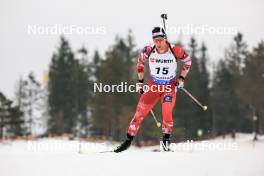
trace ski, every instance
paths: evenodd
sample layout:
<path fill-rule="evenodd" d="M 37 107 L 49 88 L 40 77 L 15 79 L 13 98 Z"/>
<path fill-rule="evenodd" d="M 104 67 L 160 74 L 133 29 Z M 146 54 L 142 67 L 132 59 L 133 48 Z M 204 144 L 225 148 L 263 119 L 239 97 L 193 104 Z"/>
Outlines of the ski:
<path fill-rule="evenodd" d="M 81 154 L 93 154 L 106 153 L 115 153 L 114 150 L 107 150 L 105 151 L 92 151 L 80 152 L 77 153 Z"/>

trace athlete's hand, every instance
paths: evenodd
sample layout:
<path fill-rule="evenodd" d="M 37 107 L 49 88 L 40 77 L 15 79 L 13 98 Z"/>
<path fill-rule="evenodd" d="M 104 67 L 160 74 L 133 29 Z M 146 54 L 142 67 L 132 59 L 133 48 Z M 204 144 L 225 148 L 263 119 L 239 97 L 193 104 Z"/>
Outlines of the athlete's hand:
<path fill-rule="evenodd" d="M 185 78 L 182 76 L 181 76 L 176 80 L 175 85 L 176 87 L 180 88 L 184 87 L 184 82 Z"/>
<path fill-rule="evenodd" d="M 139 81 L 136 85 L 136 90 L 138 90 L 140 94 L 143 94 L 144 92 L 143 88 L 144 84 L 144 80 L 139 80 Z"/>

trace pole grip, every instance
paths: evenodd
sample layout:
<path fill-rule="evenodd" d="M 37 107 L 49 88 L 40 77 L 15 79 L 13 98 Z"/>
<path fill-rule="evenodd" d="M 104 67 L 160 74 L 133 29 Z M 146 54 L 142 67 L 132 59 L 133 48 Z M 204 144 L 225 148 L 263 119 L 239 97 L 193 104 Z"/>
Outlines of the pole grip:
<path fill-rule="evenodd" d="M 161 14 L 161 18 L 163 19 L 163 24 L 165 32 L 167 32 L 166 29 L 166 21 L 164 20 L 167 20 L 167 14 Z"/>

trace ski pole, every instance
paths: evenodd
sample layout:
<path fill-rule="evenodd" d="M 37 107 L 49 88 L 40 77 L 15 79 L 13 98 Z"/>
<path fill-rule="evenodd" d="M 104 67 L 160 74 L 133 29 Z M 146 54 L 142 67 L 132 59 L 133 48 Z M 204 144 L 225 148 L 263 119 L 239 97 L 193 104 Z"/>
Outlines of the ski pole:
<path fill-rule="evenodd" d="M 192 100 L 196 103 L 205 111 L 206 111 L 208 107 L 206 105 L 202 105 L 190 92 L 185 89 L 186 88 L 180 87 L 182 88 L 178 88 L 184 91 Z"/>
<path fill-rule="evenodd" d="M 150 111 L 156 123 L 157 127 L 160 127 L 161 125 L 161 124 L 157 119 L 152 109 Z"/>

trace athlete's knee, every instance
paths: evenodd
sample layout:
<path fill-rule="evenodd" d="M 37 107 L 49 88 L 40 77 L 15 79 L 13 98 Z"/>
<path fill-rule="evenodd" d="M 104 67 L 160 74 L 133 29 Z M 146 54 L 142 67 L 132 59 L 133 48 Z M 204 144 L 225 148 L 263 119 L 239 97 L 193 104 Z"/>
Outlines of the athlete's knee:
<path fill-rule="evenodd" d="M 134 116 L 129 125 L 128 131 L 128 135 L 129 134 L 133 136 L 135 136 L 138 131 L 141 124 L 144 118 L 143 114 L 140 113 L 142 112 L 136 112 Z"/>

